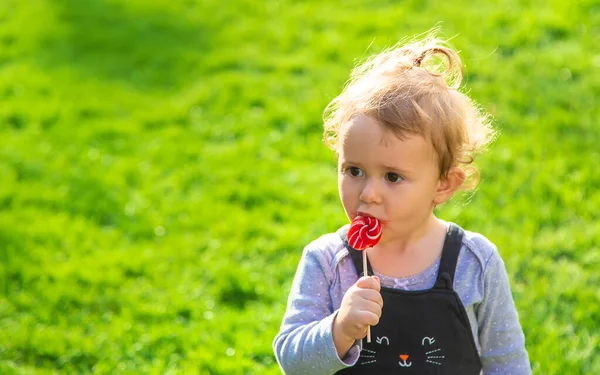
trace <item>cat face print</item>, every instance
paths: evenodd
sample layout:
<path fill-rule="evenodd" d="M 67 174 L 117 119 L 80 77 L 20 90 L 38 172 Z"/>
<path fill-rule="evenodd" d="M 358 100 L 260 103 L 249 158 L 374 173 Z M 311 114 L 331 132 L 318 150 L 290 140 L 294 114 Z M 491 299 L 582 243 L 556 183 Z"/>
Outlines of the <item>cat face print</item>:
<path fill-rule="evenodd" d="M 368 348 L 364 347 L 361 352 L 358 364 L 363 365 L 377 364 L 379 362 L 389 363 L 393 361 L 397 362 L 398 368 L 410 368 L 415 365 L 422 369 L 425 366 L 442 366 L 445 359 L 442 347 L 438 347 L 434 337 L 423 337 L 420 344 L 416 346 L 412 345 L 413 350 L 409 351 L 395 352 L 390 349 L 390 342 L 389 338 L 385 336 L 375 338 L 377 339 Z M 413 349 L 417 346 L 417 350 Z"/>

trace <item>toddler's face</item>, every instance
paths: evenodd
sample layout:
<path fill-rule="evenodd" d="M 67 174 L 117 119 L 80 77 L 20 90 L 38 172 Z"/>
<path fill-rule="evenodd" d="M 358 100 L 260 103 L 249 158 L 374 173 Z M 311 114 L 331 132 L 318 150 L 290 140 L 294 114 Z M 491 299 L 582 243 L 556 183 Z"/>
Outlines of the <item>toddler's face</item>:
<path fill-rule="evenodd" d="M 343 206 L 349 219 L 361 214 L 375 217 L 381 221 L 384 227 L 382 240 L 385 240 L 386 233 L 406 233 L 418 227 L 431 217 L 439 183 L 439 171 L 432 143 L 420 136 L 408 136 L 402 140 L 386 129 L 375 120 L 361 115 L 343 126 L 340 132 L 338 150 L 338 179 L 339 191 Z"/>

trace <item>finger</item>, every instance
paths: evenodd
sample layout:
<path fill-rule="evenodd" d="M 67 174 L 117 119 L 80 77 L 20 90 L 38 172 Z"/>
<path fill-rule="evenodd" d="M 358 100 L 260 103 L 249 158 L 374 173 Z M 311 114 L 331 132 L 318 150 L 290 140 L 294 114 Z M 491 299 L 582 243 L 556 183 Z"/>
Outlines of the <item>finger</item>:
<path fill-rule="evenodd" d="M 367 289 L 372 289 L 378 291 L 380 291 L 380 287 L 379 278 L 376 276 L 371 276 L 367 277 L 362 277 L 357 281 L 356 286 L 360 288 Z"/>
<path fill-rule="evenodd" d="M 358 296 L 359 298 L 353 302 L 351 306 L 351 310 L 357 313 L 364 311 L 369 311 L 375 313 L 379 316 L 381 313 L 383 306 L 382 300 L 376 297 L 372 300 L 368 299 L 363 296 Z M 377 293 L 373 291 L 367 290 L 370 292 Z"/>
<path fill-rule="evenodd" d="M 381 283 L 379 277 L 375 275 L 372 275 L 374 276 L 370 276 L 377 282 L 377 284 L 381 285 Z"/>
<path fill-rule="evenodd" d="M 379 317 L 381 316 L 382 310 L 382 305 L 374 301 L 366 301 L 365 305 L 363 306 L 363 310 L 368 311 L 374 313 Z"/>
<path fill-rule="evenodd" d="M 370 289 L 362 289 L 357 292 L 358 296 L 363 299 L 377 304 L 381 307 L 383 307 L 383 300 L 381 295 L 378 291 Z"/>
<path fill-rule="evenodd" d="M 363 324 L 371 326 L 375 326 L 379 323 L 380 315 L 371 311 L 366 310 L 362 310 L 360 314 L 360 320 Z"/>

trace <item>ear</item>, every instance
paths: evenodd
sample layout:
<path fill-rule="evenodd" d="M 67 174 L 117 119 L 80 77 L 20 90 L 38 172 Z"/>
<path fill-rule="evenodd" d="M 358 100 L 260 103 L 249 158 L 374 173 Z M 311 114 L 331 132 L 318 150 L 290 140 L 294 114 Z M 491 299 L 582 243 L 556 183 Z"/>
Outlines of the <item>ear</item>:
<path fill-rule="evenodd" d="M 438 186 L 436 192 L 433 202 L 435 206 L 443 203 L 450 199 L 455 192 L 462 186 L 466 179 L 466 175 L 464 171 L 457 167 L 452 167 L 448 173 L 446 177 L 441 177 L 438 182 Z"/>

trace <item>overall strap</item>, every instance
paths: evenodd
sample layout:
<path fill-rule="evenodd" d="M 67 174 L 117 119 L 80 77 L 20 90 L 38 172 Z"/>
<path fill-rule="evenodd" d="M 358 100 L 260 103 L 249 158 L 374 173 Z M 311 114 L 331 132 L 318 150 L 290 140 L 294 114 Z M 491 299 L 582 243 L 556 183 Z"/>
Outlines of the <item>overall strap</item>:
<path fill-rule="evenodd" d="M 435 288 L 453 290 L 453 284 L 458 257 L 461 248 L 464 231 L 455 224 L 449 222 L 449 227 L 447 232 L 445 241 L 443 247 L 437 279 L 435 284 Z"/>
<path fill-rule="evenodd" d="M 349 225 L 345 225 L 336 232 L 340 237 L 344 243 L 344 245 L 348 251 L 352 259 L 356 269 L 357 273 L 360 278 L 364 273 L 363 268 L 362 255 L 361 251 L 356 250 L 349 245 L 347 238 L 347 234 L 349 230 Z M 369 276 L 375 274 L 367 257 L 367 267 Z"/>
<path fill-rule="evenodd" d="M 444 243 L 436 282 L 434 288 L 453 290 L 453 284 L 458 257 L 461 248 L 464 231 L 454 223 L 449 223 L 449 226 Z M 348 244 L 347 235 L 349 228 L 349 224 L 337 230 L 337 233 L 343 241 L 345 246 L 349 252 L 359 276 L 364 274 L 363 269 L 362 256 L 361 251 L 355 250 Z M 369 275 L 373 275 L 374 272 L 368 258 L 367 264 Z"/>

